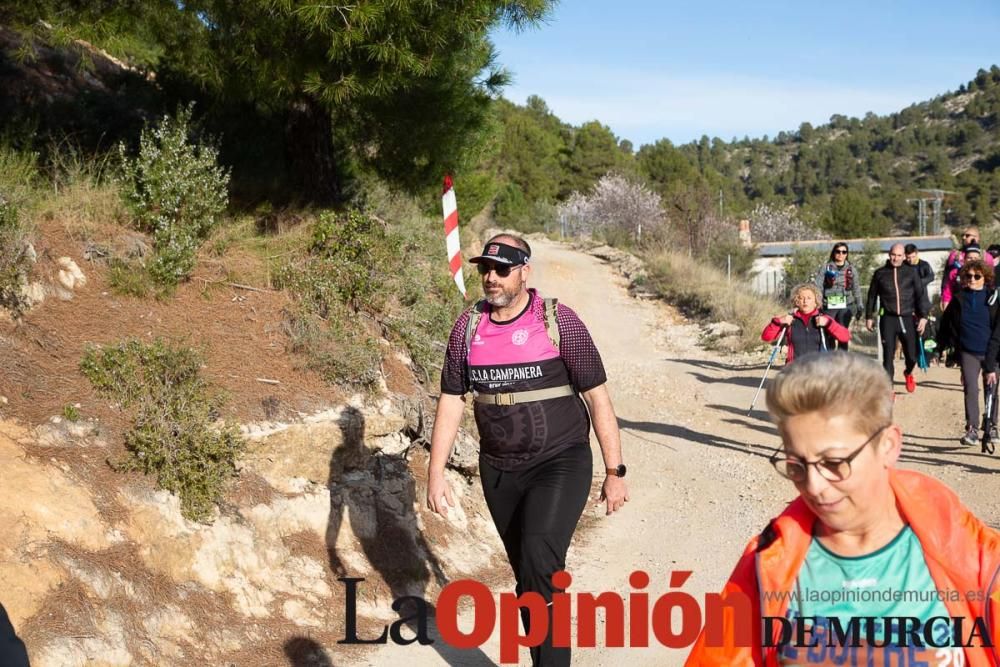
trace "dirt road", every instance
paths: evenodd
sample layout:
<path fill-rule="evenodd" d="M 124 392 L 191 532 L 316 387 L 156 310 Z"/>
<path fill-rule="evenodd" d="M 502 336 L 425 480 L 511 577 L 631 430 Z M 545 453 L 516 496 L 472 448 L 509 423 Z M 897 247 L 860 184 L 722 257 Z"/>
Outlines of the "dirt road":
<path fill-rule="evenodd" d="M 700 599 L 720 588 L 746 542 L 795 496 L 794 488 L 773 471 L 766 460 L 779 440 L 760 402 L 749 418 L 747 411 L 767 358 L 736 366 L 725 357 L 697 348 L 698 329 L 663 304 L 629 298 L 622 279 L 600 260 L 553 243 L 533 241 L 535 262 L 534 286 L 574 308 L 588 326 L 603 356 L 622 432 L 632 498 L 623 511 L 607 519 L 597 504 L 590 507 L 568 557 L 567 568 L 575 579 L 570 591 L 630 593 L 628 577 L 633 570 L 646 570 L 652 579 L 646 590 L 652 600 L 668 590 L 671 570 L 694 571 L 682 589 Z M 920 375 L 918 392 L 898 398 L 896 415 L 906 434 L 901 466 L 923 470 L 947 482 L 985 521 L 1000 528 L 1000 455 L 991 457 L 958 445 L 963 419 L 957 369 L 934 368 Z M 369 664 L 488 664 L 499 660 L 497 633 L 476 654 L 450 654 L 444 658 L 428 646 L 387 647 L 371 652 Z M 574 650 L 574 665 L 681 665 L 686 652 L 661 648 L 604 648 L 598 631 L 598 648 Z M 595 442 L 595 469 L 603 468 Z"/>

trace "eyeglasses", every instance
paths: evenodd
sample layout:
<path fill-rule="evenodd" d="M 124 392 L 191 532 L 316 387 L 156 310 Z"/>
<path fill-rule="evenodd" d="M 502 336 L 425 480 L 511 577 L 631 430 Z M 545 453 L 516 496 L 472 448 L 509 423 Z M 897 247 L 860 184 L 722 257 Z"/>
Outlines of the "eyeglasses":
<path fill-rule="evenodd" d="M 833 254 L 837 255 L 844 254 L 844 255 L 848 254 L 848 250 L 846 249 L 835 249 Z"/>
<path fill-rule="evenodd" d="M 969 272 L 971 273 L 966 274 L 966 279 L 972 281 L 977 281 L 985 278 L 984 274 L 979 273 L 975 273 Z"/>
<path fill-rule="evenodd" d="M 524 264 L 516 265 L 505 265 L 495 264 L 491 262 L 479 262 L 477 266 L 478 273 L 483 276 L 487 275 L 492 271 L 499 277 L 504 278 L 508 277 L 512 270 L 521 268 Z"/>
<path fill-rule="evenodd" d="M 806 461 L 784 457 L 779 457 L 781 450 L 775 452 L 770 461 L 779 474 L 796 483 L 807 481 L 809 466 L 814 466 L 819 474 L 826 480 L 835 482 L 847 480 L 852 472 L 851 463 L 864 449 L 868 445 L 890 425 L 886 424 L 869 437 L 864 443 L 848 456 L 840 458 L 836 457 L 829 458 L 825 457 L 815 461 Z"/>

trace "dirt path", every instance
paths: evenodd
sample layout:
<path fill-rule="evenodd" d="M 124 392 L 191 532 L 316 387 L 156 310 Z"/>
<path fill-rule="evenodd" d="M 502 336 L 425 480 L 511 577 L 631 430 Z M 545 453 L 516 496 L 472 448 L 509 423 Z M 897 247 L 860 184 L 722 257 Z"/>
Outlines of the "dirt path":
<path fill-rule="evenodd" d="M 694 571 L 683 589 L 698 599 L 720 588 L 747 540 L 796 495 L 793 487 L 775 474 L 766 459 L 779 440 L 760 402 L 749 418 L 746 413 L 767 359 L 762 355 L 756 363 L 736 366 L 723 357 L 697 348 L 697 327 L 684 322 L 673 309 L 660 303 L 637 301 L 626 294 L 623 280 L 599 260 L 553 243 L 534 242 L 535 284 L 545 296 L 555 296 L 578 312 L 591 331 L 603 356 L 620 424 L 632 498 L 623 512 L 606 519 L 596 504 L 587 509 L 585 523 L 569 553 L 567 567 L 575 579 L 571 591 L 630 593 L 628 574 L 641 568 L 650 574 L 650 600 L 668 591 L 671 570 Z M 901 395 L 896 414 L 906 433 L 902 466 L 930 472 L 950 485 L 984 520 L 1000 528 L 1000 456 L 988 457 L 975 448 L 961 448 L 957 441 L 963 419 L 957 370 L 936 368 L 920 378 L 922 385 L 913 396 Z M 385 647 L 369 655 L 369 664 L 489 664 L 484 658 L 499 660 L 496 632 L 479 654 L 441 656 L 428 646 Z M 575 649 L 573 665 L 680 665 L 687 651 L 671 651 L 657 645 L 651 648 Z M 603 468 L 595 442 L 595 468 Z"/>

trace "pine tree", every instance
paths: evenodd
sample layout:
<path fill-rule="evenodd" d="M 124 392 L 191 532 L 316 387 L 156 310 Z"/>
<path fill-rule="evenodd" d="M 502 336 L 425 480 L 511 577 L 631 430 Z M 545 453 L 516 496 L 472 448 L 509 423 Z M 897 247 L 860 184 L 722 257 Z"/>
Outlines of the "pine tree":
<path fill-rule="evenodd" d="M 362 146 L 356 153 L 395 174 L 406 174 L 408 169 L 426 172 L 427 161 L 442 155 L 462 155 L 441 142 L 457 142 L 459 147 L 487 123 L 490 95 L 507 81 L 506 73 L 497 67 L 488 31 L 500 25 L 525 28 L 544 18 L 552 0 L 469 0 L 464 2 L 375 0 L 357 4 L 315 3 L 292 0 L 185 0 L 124 1 L 84 0 L 66 3 L 49 0 L 19 0 L 0 7 L 0 21 L 41 34 L 38 25 L 51 25 L 50 35 L 87 38 L 143 67 L 157 70 L 220 100 L 237 101 L 283 118 L 286 161 L 300 180 L 303 191 L 328 200 L 338 196 L 346 159 L 335 151 L 334 136 L 348 146 Z"/>

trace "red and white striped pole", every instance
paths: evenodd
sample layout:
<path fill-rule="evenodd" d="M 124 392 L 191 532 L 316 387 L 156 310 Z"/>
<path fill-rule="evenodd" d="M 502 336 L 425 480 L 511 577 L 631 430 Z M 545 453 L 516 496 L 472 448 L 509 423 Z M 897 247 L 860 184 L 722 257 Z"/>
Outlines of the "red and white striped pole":
<path fill-rule="evenodd" d="M 463 297 L 467 298 L 463 272 L 459 235 L 457 205 L 451 176 L 445 174 L 442 201 L 447 252 L 449 260 L 450 271 L 457 286 Z"/>

